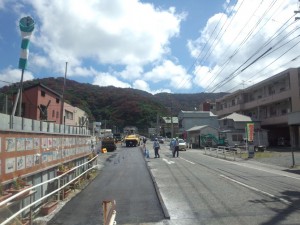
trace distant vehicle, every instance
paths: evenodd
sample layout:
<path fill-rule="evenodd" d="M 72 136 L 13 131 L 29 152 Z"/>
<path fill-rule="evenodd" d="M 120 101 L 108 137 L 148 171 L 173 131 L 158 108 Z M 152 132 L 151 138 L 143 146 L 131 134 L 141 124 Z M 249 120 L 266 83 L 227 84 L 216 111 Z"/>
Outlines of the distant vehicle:
<path fill-rule="evenodd" d="M 139 135 L 135 134 L 130 134 L 132 135 L 127 135 L 124 140 L 125 141 L 126 147 L 135 147 L 139 145 L 140 144 L 140 140 Z"/>
<path fill-rule="evenodd" d="M 102 149 L 105 148 L 107 148 L 105 149 L 109 152 L 113 152 L 112 151 L 116 150 L 116 146 L 114 138 L 110 137 L 106 137 L 102 139 Z"/>
<path fill-rule="evenodd" d="M 164 142 L 164 138 L 162 136 L 158 136 L 157 138 L 159 142 L 159 143 L 163 144 Z"/>
<path fill-rule="evenodd" d="M 113 136 L 116 142 L 123 140 L 122 139 L 121 134 L 120 133 L 117 133 L 113 134 Z"/>
<path fill-rule="evenodd" d="M 184 151 L 186 151 L 187 147 L 186 142 L 182 139 L 178 139 L 179 145 L 179 150 Z"/>

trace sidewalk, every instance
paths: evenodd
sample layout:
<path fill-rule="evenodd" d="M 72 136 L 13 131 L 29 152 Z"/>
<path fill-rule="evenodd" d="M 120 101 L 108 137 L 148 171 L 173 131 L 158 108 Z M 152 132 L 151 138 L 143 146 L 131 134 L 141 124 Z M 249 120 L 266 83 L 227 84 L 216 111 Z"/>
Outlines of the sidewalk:
<path fill-rule="evenodd" d="M 247 153 L 243 153 L 243 158 L 239 157 L 239 153 L 235 158 L 235 161 L 250 165 L 255 166 L 262 168 L 262 167 L 274 170 L 292 173 L 300 175 L 300 151 L 290 152 L 292 151 L 288 148 L 284 149 L 271 149 L 271 148 L 264 152 L 255 152 L 254 158 L 249 158 L 247 157 Z M 204 149 L 189 149 L 191 150 L 202 151 L 204 155 Z M 234 160 L 232 157 L 228 156 L 227 155 L 227 159 Z"/>

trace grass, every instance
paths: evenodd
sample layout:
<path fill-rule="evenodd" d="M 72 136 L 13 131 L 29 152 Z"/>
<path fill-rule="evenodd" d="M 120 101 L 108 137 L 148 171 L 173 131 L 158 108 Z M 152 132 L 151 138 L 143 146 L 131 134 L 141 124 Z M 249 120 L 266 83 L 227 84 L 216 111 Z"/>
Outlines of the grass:
<path fill-rule="evenodd" d="M 255 152 L 254 158 L 259 159 L 267 158 L 276 157 L 280 156 L 280 153 L 266 151 L 264 152 Z M 238 153 L 238 157 L 239 155 L 241 159 L 242 157 L 243 159 L 248 158 L 248 153 L 246 152 L 242 152 L 244 153 Z"/>

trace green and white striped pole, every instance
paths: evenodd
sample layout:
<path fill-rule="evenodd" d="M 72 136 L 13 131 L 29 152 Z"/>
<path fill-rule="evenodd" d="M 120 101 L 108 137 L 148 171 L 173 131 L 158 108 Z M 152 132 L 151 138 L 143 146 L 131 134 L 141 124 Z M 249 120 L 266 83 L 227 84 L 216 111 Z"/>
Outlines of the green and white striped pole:
<path fill-rule="evenodd" d="M 22 98 L 23 80 L 24 72 L 27 66 L 27 63 L 28 59 L 30 38 L 32 33 L 34 29 L 34 21 L 31 17 L 27 16 L 20 19 L 19 23 L 20 31 L 21 29 L 22 40 L 21 47 L 21 51 L 18 68 L 22 70 L 20 85 L 15 101 L 12 114 L 14 117 L 16 109 L 16 107 L 19 99 L 20 97 L 19 106 L 19 116 L 21 116 L 22 102 Z"/>

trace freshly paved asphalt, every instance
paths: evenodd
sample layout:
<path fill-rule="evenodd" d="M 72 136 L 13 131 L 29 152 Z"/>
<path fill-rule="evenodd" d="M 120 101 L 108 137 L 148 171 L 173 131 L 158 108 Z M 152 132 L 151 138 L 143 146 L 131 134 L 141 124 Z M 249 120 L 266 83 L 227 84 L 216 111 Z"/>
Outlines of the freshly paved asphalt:
<path fill-rule="evenodd" d="M 98 161 L 99 166 L 102 167 L 98 176 L 89 186 L 78 194 L 71 200 L 59 211 L 57 211 L 55 215 L 48 224 L 56 225 L 61 224 L 70 224 L 74 225 L 87 224 L 102 224 L 102 214 L 101 201 L 114 198 L 117 202 L 117 224 L 172 224 L 170 220 L 164 220 L 168 213 L 157 189 L 155 178 L 147 166 L 147 159 L 146 164 L 140 163 L 143 157 L 139 148 L 118 148 L 117 152 L 105 154 L 101 154 Z M 279 172 L 285 171 L 299 174 L 300 168 L 300 152 L 297 151 L 292 154 L 290 149 L 276 149 L 272 151 L 272 157 L 248 159 L 236 159 L 256 167 L 264 167 Z M 293 162 L 295 167 L 291 168 Z"/>
<path fill-rule="evenodd" d="M 116 200 L 117 224 L 136 224 L 144 222 L 153 223 L 163 220 L 164 218 L 163 210 L 155 190 L 155 188 L 140 148 L 139 147 L 131 148 L 119 147 L 116 152 L 104 154 L 100 154 L 100 161 L 104 162 L 104 166 L 97 177 L 91 183 L 64 206 L 53 218 L 48 224 L 55 225 L 61 224 L 68 225 L 91 225 L 102 224 L 103 219 L 102 204 L 104 200 Z"/>

